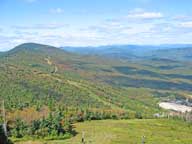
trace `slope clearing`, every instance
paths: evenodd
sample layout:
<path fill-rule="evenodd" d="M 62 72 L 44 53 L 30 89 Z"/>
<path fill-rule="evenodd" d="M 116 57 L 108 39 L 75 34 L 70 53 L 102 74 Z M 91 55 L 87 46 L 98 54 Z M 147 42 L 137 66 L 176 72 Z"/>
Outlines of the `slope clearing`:
<path fill-rule="evenodd" d="M 91 144 L 140 144 L 142 140 L 142 137 L 145 136 L 145 140 L 146 144 L 188 144 L 192 143 L 192 125 L 190 125 L 181 121 L 159 119 L 153 120 L 155 119 L 150 119 L 146 120 L 111 120 L 95 121 L 80 123 L 75 124 L 78 134 L 74 137 L 70 139 L 66 140 L 48 141 L 47 142 L 43 141 L 34 141 L 34 142 L 34 144 L 41 144 L 45 143 L 50 144 L 81 144 L 82 131 L 83 132 L 85 133 L 85 139 L 86 143 Z M 19 142 L 16 144 L 27 144 L 30 142 L 29 141 L 27 142 Z M 32 144 L 33 142 L 33 141 L 30 141 Z"/>

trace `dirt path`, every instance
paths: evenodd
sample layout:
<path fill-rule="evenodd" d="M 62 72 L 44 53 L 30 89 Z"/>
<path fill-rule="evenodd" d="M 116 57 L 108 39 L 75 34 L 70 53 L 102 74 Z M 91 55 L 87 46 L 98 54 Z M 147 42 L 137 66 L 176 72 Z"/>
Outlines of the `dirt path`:
<path fill-rule="evenodd" d="M 45 62 L 46 61 L 48 65 L 53 66 L 54 66 L 54 69 L 52 73 L 56 73 L 58 71 L 58 67 L 53 63 L 53 60 L 52 62 L 50 58 L 45 58 Z"/>

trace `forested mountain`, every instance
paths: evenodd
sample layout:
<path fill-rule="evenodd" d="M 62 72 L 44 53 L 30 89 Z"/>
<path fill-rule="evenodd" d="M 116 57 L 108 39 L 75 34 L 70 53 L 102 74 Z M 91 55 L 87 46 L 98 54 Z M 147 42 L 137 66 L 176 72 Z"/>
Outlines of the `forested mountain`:
<path fill-rule="evenodd" d="M 83 55 L 67 52 L 59 48 L 51 46 L 33 43 L 24 43 L 7 52 L 1 53 L 0 62 L 0 98 L 5 101 L 5 105 L 7 112 L 7 119 L 10 135 L 18 138 L 26 135 L 30 136 L 34 135 L 44 137 L 52 135 L 51 139 L 65 132 L 62 138 L 68 133 L 69 137 L 75 134 L 71 124 L 76 121 L 103 119 L 120 119 L 143 118 L 152 118 L 155 113 L 164 111 L 158 107 L 158 102 L 166 100 L 185 100 L 187 97 L 191 102 L 192 78 L 192 74 L 190 70 L 192 66 L 190 62 L 177 61 L 157 58 L 133 61 L 128 59 L 124 60 L 111 57 L 103 57 L 103 55 Z M 62 124 L 60 122 L 64 120 Z"/>
<path fill-rule="evenodd" d="M 134 95 L 134 92 L 138 89 L 126 89 L 114 87 L 106 83 L 101 79 L 96 79 L 101 73 L 106 74 L 110 72 L 107 67 L 107 63 L 112 63 L 111 60 L 106 62 L 102 59 L 95 57 L 87 57 L 69 53 L 55 47 L 31 43 L 29 43 L 20 45 L 8 52 L 4 53 L 0 60 L 1 64 L 0 65 L 1 92 L 0 96 L 5 100 L 7 110 L 21 110 L 35 106 L 36 108 L 40 108 L 44 106 L 49 106 L 49 109 L 54 109 L 58 105 L 66 107 L 87 109 L 114 110 L 114 113 L 118 112 L 127 111 L 134 113 L 138 111 L 143 112 L 146 108 L 145 114 L 143 115 L 150 116 L 153 112 L 158 111 L 155 99 L 152 99 L 153 103 L 148 102 L 143 99 L 139 99 L 133 97 L 137 95 L 148 98 L 153 97 L 148 94 L 152 92 L 149 90 L 142 90 Z M 150 109 L 149 107 L 153 107 L 155 109 Z M 112 71 L 110 75 L 114 75 Z M 104 66 L 106 66 L 106 71 L 104 67 Z"/>
<path fill-rule="evenodd" d="M 42 103 L 41 106 L 47 103 L 46 99 L 51 99 L 65 105 L 72 106 L 103 108 L 113 108 L 113 107 L 121 109 L 125 106 L 125 99 L 129 104 L 129 96 L 134 97 L 133 92 L 136 91 L 145 91 L 147 97 L 152 97 L 158 93 L 170 92 L 175 93 L 179 97 L 188 97 L 191 90 L 191 84 L 192 74 L 190 70 L 192 66 L 190 62 L 184 63 L 184 62 L 162 59 L 155 58 L 151 60 L 133 61 L 123 61 L 116 59 L 106 58 L 99 56 L 86 56 L 67 52 L 55 47 L 32 43 L 27 43 L 18 46 L 11 50 L 2 54 L 0 61 L 1 61 L 1 88 L 5 90 L 1 93 L 1 97 L 9 98 L 12 102 L 8 106 L 11 110 L 11 107 L 24 107 L 29 105 L 33 105 L 33 103 Z M 135 96 L 134 101 L 135 103 L 137 99 L 144 102 L 144 105 L 149 102 Z M 7 85 L 8 81 L 11 84 Z M 165 95 L 170 97 L 170 94 Z M 141 104 L 141 110 L 143 108 Z"/>

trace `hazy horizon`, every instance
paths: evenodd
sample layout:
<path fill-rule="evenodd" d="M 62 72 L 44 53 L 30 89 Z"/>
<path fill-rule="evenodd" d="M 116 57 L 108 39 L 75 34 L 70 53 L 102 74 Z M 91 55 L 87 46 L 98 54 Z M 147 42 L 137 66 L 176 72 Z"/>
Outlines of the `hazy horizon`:
<path fill-rule="evenodd" d="M 0 52 L 6 52 L 13 49 L 18 46 L 24 44 L 31 43 L 45 45 L 53 46 L 59 48 L 65 47 L 80 48 L 90 48 L 88 47 L 93 48 L 105 47 L 110 46 L 151 46 L 158 47 L 159 45 L 159 49 L 161 47 L 167 48 L 171 48 L 170 46 L 176 46 L 172 48 L 179 48 L 181 47 L 175 47 L 178 46 L 184 46 L 182 47 L 181 48 L 185 48 L 185 46 L 192 46 L 192 43 L 173 43 L 167 44 L 169 43 L 165 44 L 167 43 L 159 44 L 130 44 L 132 43 L 128 44 L 112 44 L 106 45 L 108 44 L 104 45 L 88 45 L 80 46 L 76 45 L 78 46 L 67 45 L 61 46 L 63 45 L 59 46 L 51 45 L 42 43 L 30 42 L 26 42 L 18 44 L 11 48 L 7 49 L 0 49 Z M 167 46 L 169 47 L 166 47 Z"/>

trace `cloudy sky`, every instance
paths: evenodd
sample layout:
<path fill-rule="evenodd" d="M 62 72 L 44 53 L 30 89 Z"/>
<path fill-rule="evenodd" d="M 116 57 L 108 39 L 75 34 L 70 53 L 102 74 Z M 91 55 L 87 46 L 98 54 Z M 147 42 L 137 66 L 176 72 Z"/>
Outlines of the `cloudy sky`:
<path fill-rule="evenodd" d="M 0 0 L 0 51 L 5 51 L 10 49 L 19 44 L 27 42 L 34 42 L 53 45 L 56 46 L 85 46 L 89 45 L 93 46 L 113 44 L 157 44 L 180 43 L 192 43 L 192 0 Z"/>

